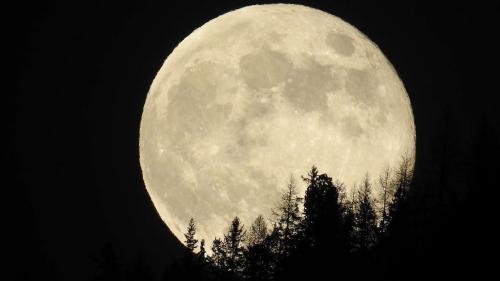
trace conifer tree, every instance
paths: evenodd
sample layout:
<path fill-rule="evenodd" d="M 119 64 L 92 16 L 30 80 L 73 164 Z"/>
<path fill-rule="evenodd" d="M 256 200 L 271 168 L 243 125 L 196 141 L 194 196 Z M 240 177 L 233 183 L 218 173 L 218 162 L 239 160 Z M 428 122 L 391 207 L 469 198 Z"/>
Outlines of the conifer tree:
<path fill-rule="evenodd" d="M 196 249 L 198 240 L 195 238 L 196 230 L 196 226 L 195 222 L 193 218 L 191 218 L 188 225 L 187 231 L 184 235 L 186 239 L 185 242 L 188 249 L 193 253 L 195 250 Z"/>
<path fill-rule="evenodd" d="M 226 247 L 224 241 L 223 241 L 219 238 L 215 238 L 212 243 L 212 255 L 210 258 L 212 265 L 218 270 L 226 270 Z"/>
<path fill-rule="evenodd" d="M 199 259 L 202 264 L 205 264 L 207 259 L 205 245 L 205 240 L 203 239 L 201 239 L 200 244 L 200 251 L 198 253 L 198 257 Z"/>
<path fill-rule="evenodd" d="M 306 191 L 304 203 L 304 209 L 306 234 L 307 238 L 313 247 L 328 248 L 336 248 L 337 251 L 343 251 L 345 232 L 343 214 L 343 209 L 339 201 L 339 193 L 337 187 L 332 183 L 332 178 L 325 174 L 318 175 L 317 167 L 313 166 L 307 178 L 303 178 L 308 184 Z"/>
<path fill-rule="evenodd" d="M 246 279 L 259 281 L 260 280 L 271 280 L 272 276 L 273 263 L 273 257 L 271 249 L 272 245 L 268 235 L 267 226 L 263 217 L 260 214 L 251 226 L 248 237 L 247 248 L 244 254 L 244 266 L 243 275 Z"/>
<path fill-rule="evenodd" d="M 249 247 L 259 244 L 263 243 L 266 238 L 268 233 L 267 226 L 267 225 L 263 216 L 259 215 L 251 226 L 247 236 L 247 243 Z"/>
<path fill-rule="evenodd" d="M 392 186 L 394 193 L 388 207 L 388 214 L 387 221 L 388 227 L 394 227 L 393 223 L 396 218 L 400 212 L 404 204 L 407 194 L 407 193 L 410 188 L 413 177 L 413 171 L 412 162 L 410 158 L 405 155 L 402 159 L 399 165 L 394 172 L 394 177 L 392 182 Z"/>
<path fill-rule="evenodd" d="M 282 195 L 281 200 L 273 214 L 277 221 L 276 226 L 277 233 L 279 237 L 278 252 L 280 256 L 288 256 L 295 244 L 294 240 L 298 238 L 297 235 L 299 235 L 302 218 L 299 207 L 303 200 L 298 194 L 294 178 L 291 175 L 286 189 Z"/>
<path fill-rule="evenodd" d="M 375 211 L 374 202 L 371 193 L 371 185 L 367 174 L 363 183 L 358 191 L 358 202 L 356 213 L 355 221 L 357 237 L 357 246 L 360 251 L 365 251 L 371 247 L 376 242 L 377 234 L 377 230 L 376 215 Z"/>
<path fill-rule="evenodd" d="M 243 242 L 245 234 L 244 227 L 241 223 L 239 218 L 235 217 L 232 222 L 229 229 L 228 233 L 224 237 L 224 241 L 226 248 L 226 260 L 227 270 L 232 273 L 236 273 L 237 274 L 241 272 L 243 263 L 243 250 L 244 252 Z"/>
<path fill-rule="evenodd" d="M 389 212 L 389 205 L 392 200 L 393 196 L 393 185 L 391 181 L 391 175 L 389 167 L 384 169 L 379 177 L 380 195 L 380 204 L 381 202 L 380 211 L 380 217 L 379 234 L 383 235 L 387 230 L 387 226 L 390 221 Z"/>

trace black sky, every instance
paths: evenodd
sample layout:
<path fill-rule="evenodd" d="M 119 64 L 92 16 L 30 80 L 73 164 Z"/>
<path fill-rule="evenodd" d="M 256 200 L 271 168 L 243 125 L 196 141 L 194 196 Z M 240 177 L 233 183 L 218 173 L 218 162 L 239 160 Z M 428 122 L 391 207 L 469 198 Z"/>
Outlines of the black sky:
<path fill-rule="evenodd" d="M 12 16 L 7 25 L 15 50 L 15 91 L 4 93 L 9 102 L 3 105 L 8 134 L 8 142 L 2 155 L 8 166 L 4 188 L 14 193 L 6 198 L 8 223 L 11 268 L 20 280 L 56 276 L 53 280 L 87 280 L 92 278 L 97 270 L 96 262 L 104 245 L 111 242 L 125 265 L 140 260 L 156 270 L 179 254 L 180 246 L 159 218 L 144 188 L 138 158 L 138 136 L 141 113 L 149 86 L 163 62 L 176 45 L 196 28 L 218 15 L 255 2 L 245 1 L 208 1 L 173 3 L 169 1 L 125 3 L 76 4 L 69 0 L 59 3 L 21 3 L 4 11 Z M 417 131 L 417 173 L 426 173 L 438 169 L 445 174 L 444 180 L 453 191 L 447 195 L 451 204 L 459 204 L 472 193 L 488 195 L 499 185 L 489 180 L 492 175 L 481 175 L 485 171 L 496 172 L 499 138 L 498 97 L 498 36 L 499 2 L 482 3 L 423 4 L 419 1 L 400 1 L 396 4 L 377 1 L 305 1 L 301 3 L 336 15 L 355 26 L 377 44 L 392 63 L 406 86 L 412 103 Z M 482 187 L 469 183 L 479 175 L 486 178 Z M 477 202 L 470 208 L 489 208 Z"/>

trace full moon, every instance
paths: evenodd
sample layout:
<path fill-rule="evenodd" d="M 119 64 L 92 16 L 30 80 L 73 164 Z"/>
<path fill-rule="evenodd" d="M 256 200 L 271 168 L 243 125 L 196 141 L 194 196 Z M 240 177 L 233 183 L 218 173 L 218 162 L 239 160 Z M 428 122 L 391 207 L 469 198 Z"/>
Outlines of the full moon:
<path fill-rule="evenodd" d="M 300 175 L 306 175 L 312 165 L 351 188 L 368 174 L 375 180 L 385 167 L 396 168 L 403 155 L 415 156 L 415 128 L 409 96 L 395 70 L 376 44 L 354 27 L 337 17 L 319 10 L 299 5 L 274 4 L 249 6 L 227 13 L 208 22 L 194 31 L 179 44 L 168 57 L 154 79 L 147 96 L 141 120 L 139 146 L 141 167 L 146 188 L 161 218 L 181 242 L 191 216 L 197 221 L 197 237 L 209 242 L 225 233 L 230 222 L 237 215 L 247 227 L 261 214 L 269 218 L 291 174 L 296 178 L 298 190 L 302 195 L 306 187 L 300 180 Z"/>

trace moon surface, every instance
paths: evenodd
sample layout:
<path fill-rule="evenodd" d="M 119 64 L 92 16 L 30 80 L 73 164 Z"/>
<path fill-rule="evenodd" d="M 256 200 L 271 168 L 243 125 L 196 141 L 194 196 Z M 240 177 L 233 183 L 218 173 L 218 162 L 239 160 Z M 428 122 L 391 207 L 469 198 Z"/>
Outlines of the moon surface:
<path fill-rule="evenodd" d="M 216 237 L 221 237 L 234 216 L 238 215 L 247 226 L 260 214 L 269 218 L 291 174 L 297 178 L 306 174 L 313 164 L 334 178 L 343 182 L 350 188 L 356 183 L 360 183 L 367 172 L 374 179 L 386 167 L 395 167 L 403 155 L 415 156 L 415 129 L 410 101 L 406 91 L 395 70 L 376 45 L 354 27 L 339 18 L 316 9 L 298 5 L 273 4 L 244 7 L 213 19 L 194 31 L 179 44 L 167 58 L 151 85 L 145 104 L 140 127 L 140 161 L 145 185 L 155 207 L 163 220 L 180 241 L 184 240 L 183 234 L 191 217 L 198 222 L 197 236 L 210 242 Z M 299 191 L 304 192 L 306 186 L 297 180 Z"/>

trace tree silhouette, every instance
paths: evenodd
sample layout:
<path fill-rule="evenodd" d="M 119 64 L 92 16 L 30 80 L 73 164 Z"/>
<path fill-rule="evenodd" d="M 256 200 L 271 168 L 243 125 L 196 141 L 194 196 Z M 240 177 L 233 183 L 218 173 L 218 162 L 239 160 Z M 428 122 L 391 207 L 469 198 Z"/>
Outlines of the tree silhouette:
<path fill-rule="evenodd" d="M 317 221 L 318 212 L 318 208 L 317 204 L 318 204 L 321 192 L 318 188 L 318 183 L 317 185 L 318 177 L 318 171 L 317 167 L 313 165 L 309 173 L 308 172 L 308 177 L 301 177 L 308 185 L 306 189 L 304 204 L 304 210 L 305 220 L 309 226 L 313 224 Z"/>
<path fill-rule="evenodd" d="M 332 183 L 332 178 L 325 174 L 318 175 L 317 167 L 313 166 L 307 177 L 302 178 L 308 185 L 306 191 L 304 201 L 305 229 L 307 238 L 312 247 L 327 248 L 335 248 L 336 251 L 342 251 L 344 247 L 344 242 L 343 240 L 345 236 L 343 226 L 343 208 L 339 201 L 339 189 Z"/>
<path fill-rule="evenodd" d="M 346 209 L 342 204 L 343 199 L 340 195 L 339 188 L 333 184 L 332 178 L 325 174 L 319 174 L 317 169 L 314 165 L 306 177 L 302 177 L 307 184 L 304 200 L 304 237 L 301 242 L 299 256 L 306 259 L 306 264 L 311 270 L 311 276 L 304 276 L 304 278 L 320 278 L 324 275 L 329 273 L 329 269 L 332 263 L 337 265 L 340 269 L 344 269 L 344 265 L 347 260 L 347 255 L 349 248 L 349 236 L 350 231 L 346 224 Z M 292 269 L 300 263 L 294 260 Z M 341 270 L 337 271 L 340 275 Z"/>
<path fill-rule="evenodd" d="M 201 239 L 200 244 L 200 250 L 198 254 L 198 258 L 202 264 L 205 264 L 207 261 L 207 256 L 205 246 L 205 240 L 203 239 Z"/>
<path fill-rule="evenodd" d="M 212 243 L 212 255 L 210 258 L 210 260 L 212 264 L 216 269 L 221 270 L 227 270 L 226 261 L 227 260 L 226 255 L 226 246 L 224 242 L 219 238 L 215 238 Z"/>
<path fill-rule="evenodd" d="M 272 280 L 273 264 L 273 255 L 271 251 L 270 237 L 268 235 L 267 226 L 263 217 L 260 214 L 251 226 L 248 236 L 247 250 L 244 253 L 244 265 L 243 276 L 249 280 Z"/>
<path fill-rule="evenodd" d="M 187 231 L 184 235 L 186 240 L 185 241 L 187 247 L 193 254 L 197 246 L 197 242 L 199 241 L 195 238 L 196 230 L 196 226 L 195 222 L 193 218 L 191 218 L 188 225 Z"/>
<path fill-rule="evenodd" d="M 401 210 L 411 183 L 413 172 L 410 159 L 404 157 L 392 174 L 388 168 L 377 178 L 380 189 L 380 205 L 377 211 L 376 201 L 372 193 L 373 189 L 368 174 L 357 190 L 354 186 L 350 195 L 346 194 L 346 187 L 326 174 L 321 174 L 314 165 L 306 177 L 302 177 L 307 186 L 303 200 L 298 194 L 296 183 L 291 177 L 273 213 L 272 221 L 273 227 L 269 229 L 264 217 L 260 214 L 251 225 L 247 234 L 238 216 L 234 218 L 222 239 L 218 238 L 213 239 L 211 256 L 207 256 L 205 248 L 205 240 L 200 240 L 200 249 L 197 255 L 193 253 L 197 246 L 195 219 L 190 220 L 185 236 L 190 263 L 185 263 L 182 268 L 177 264 L 168 271 L 174 276 L 183 276 L 183 280 L 225 280 L 263 280 L 320 279 L 334 272 L 334 276 L 339 278 L 348 277 L 352 279 L 370 277 L 376 263 L 386 271 L 388 262 L 386 252 L 379 247 L 373 247 L 381 241 L 389 241 L 395 220 L 405 220 L 405 214 Z M 207 263 L 210 274 L 201 274 Z M 386 249 L 397 244 L 387 244 Z M 379 213 L 381 221 L 376 221 Z M 197 262 L 193 263 L 193 257 Z"/>
<path fill-rule="evenodd" d="M 342 184 L 338 183 L 337 185 L 342 198 L 341 199 L 341 204 L 343 215 L 343 225 L 344 229 L 343 234 L 345 236 L 341 239 L 347 244 L 345 246 L 348 251 L 352 251 L 356 246 L 356 234 L 355 230 L 356 210 L 358 203 L 357 193 L 353 187 L 350 196 L 347 196 L 345 188 Z"/>
<path fill-rule="evenodd" d="M 393 186 L 391 181 L 391 177 L 390 168 L 387 166 L 379 176 L 380 196 L 381 206 L 380 217 L 379 234 L 382 235 L 387 232 L 387 226 L 390 220 L 389 215 L 389 204 L 392 200 L 393 194 Z"/>
<path fill-rule="evenodd" d="M 358 250 L 362 251 L 366 251 L 375 244 L 377 236 L 377 224 L 374 203 L 371 193 L 372 188 L 369 179 L 368 175 L 366 175 L 362 185 L 358 191 L 358 198 L 356 212 L 355 217 L 356 235 L 357 239 L 356 244 Z"/>
<path fill-rule="evenodd" d="M 243 252 L 244 254 L 243 242 L 245 234 L 244 227 L 241 223 L 239 218 L 235 217 L 232 222 L 229 229 L 228 233 L 224 237 L 224 241 L 226 253 L 226 268 L 228 272 L 237 274 L 241 273 L 242 269 L 243 261 Z"/>
<path fill-rule="evenodd" d="M 413 176 L 413 169 L 411 160 L 408 156 L 403 156 L 401 161 L 398 167 L 396 168 L 394 178 L 392 184 L 395 191 L 391 202 L 388 207 L 388 215 L 387 219 L 390 223 L 397 218 L 405 202 L 406 196 L 410 188 Z"/>
<path fill-rule="evenodd" d="M 251 226 L 247 235 L 247 243 L 248 247 L 263 243 L 266 238 L 268 233 L 267 226 L 267 225 L 262 215 L 259 215 Z"/>
<path fill-rule="evenodd" d="M 186 250 L 184 255 L 183 266 L 185 278 L 187 278 L 190 280 L 199 280 L 202 268 L 202 264 L 198 254 L 193 253 L 197 247 L 198 240 L 195 238 L 196 232 L 196 224 L 194 218 L 191 218 L 188 224 L 187 230 L 184 235 L 186 239 L 185 241 L 186 245 Z"/>
<path fill-rule="evenodd" d="M 299 207 L 303 199 L 299 197 L 293 176 L 290 176 L 289 182 L 286 189 L 281 196 L 281 200 L 273 214 L 276 219 L 276 229 L 278 237 L 278 251 L 279 259 L 288 256 L 296 243 L 297 235 L 299 235 L 302 218 Z"/>

